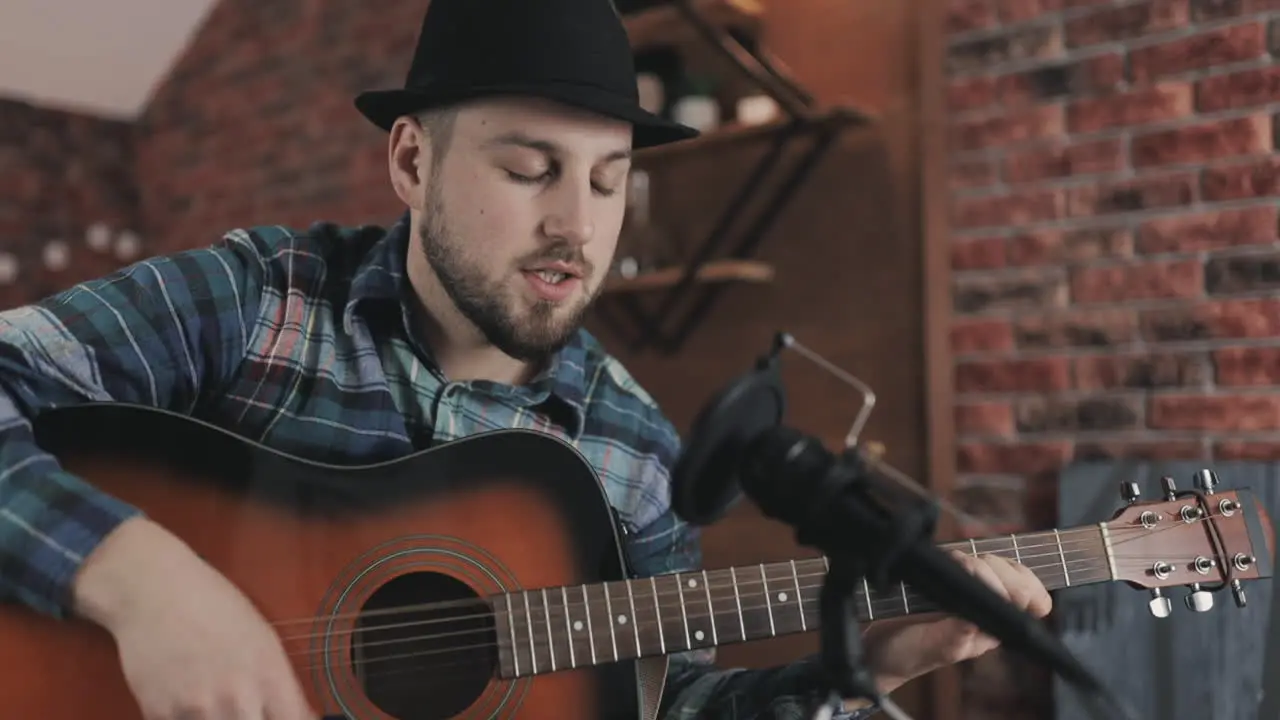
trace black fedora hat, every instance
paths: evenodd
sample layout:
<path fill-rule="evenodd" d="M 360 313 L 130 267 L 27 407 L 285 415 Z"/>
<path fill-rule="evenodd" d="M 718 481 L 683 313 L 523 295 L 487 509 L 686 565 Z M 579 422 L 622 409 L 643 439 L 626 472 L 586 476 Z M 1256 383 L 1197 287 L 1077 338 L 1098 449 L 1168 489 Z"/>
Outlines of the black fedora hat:
<path fill-rule="evenodd" d="M 399 116 L 478 98 L 507 95 L 543 98 L 632 123 L 634 148 L 648 147 L 696 137 L 697 131 L 649 112 L 640 106 L 632 51 L 627 31 L 611 0 L 430 0 L 405 84 L 403 89 L 371 90 L 357 96 L 354 103 L 360 112 L 378 127 L 388 131 Z"/>

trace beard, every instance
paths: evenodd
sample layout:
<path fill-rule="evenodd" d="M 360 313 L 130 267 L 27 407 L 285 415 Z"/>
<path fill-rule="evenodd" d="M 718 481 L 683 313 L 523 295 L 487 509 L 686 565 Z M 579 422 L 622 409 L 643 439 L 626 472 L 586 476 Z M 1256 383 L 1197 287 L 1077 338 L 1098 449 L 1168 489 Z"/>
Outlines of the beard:
<path fill-rule="evenodd" d="M 576 306 L 567 309 L 556 303 L 539 299 L 526 308 L 502 278 L 489 279 L 481 265 L 470 258 L 465 251 L 465 240 L 451 231 L 438 190 L 438 184 L 433 182 L 429 191 L 419 233 L 420 247 L 443 289 L 464 317 L 478 328 L 487 341 L 512 358 L 526 362 L 540 362 L 563 348 L 583 324 L 586 314 L 601 288 L 578 301 Z M 580 246 L 557 242 L 523 259 L 516 265 L 522 268 L 539 261 L 563 261 L 573 263 L 585 270 L 581 281 L 585 287 L 593 274 L 591 264 L 583 257 Z"/>

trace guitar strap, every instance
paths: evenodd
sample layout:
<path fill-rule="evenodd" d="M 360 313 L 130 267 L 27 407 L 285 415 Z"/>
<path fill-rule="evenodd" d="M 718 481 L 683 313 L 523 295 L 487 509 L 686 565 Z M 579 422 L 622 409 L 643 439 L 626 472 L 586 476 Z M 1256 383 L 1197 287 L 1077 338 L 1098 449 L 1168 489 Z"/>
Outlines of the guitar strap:
<path fill-rule="evenodd" d="M 657 720 L 665 686 L 669 662 L 667 656 L 654 656 L 638 660 L 636 664 L 638 679 L 638 691 L 640 696 L 641 714 L 639 720 Z"/>

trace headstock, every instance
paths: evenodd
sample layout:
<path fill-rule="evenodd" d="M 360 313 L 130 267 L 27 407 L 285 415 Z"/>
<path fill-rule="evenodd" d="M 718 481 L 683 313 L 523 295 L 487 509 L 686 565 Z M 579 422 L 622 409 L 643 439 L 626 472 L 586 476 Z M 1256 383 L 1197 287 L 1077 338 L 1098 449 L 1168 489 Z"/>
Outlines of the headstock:
<path fill-rule="evenodd" d="M 1272 577 L 1274 557 L 1274 537 L 1271 521 L 1264 507 L 1246 490 L 1217 491 L 1218 476 L 1208 469 L 1197 472 L 1194 479 L 1195 490 L 1178 491 L 1173 477 L 1162 477 L 1162 500 L 1141 503 L 1137 482 L 1123 482 L 1120 494 L 1127 504 L 1105 524 L 1106 540 L 1116 579 L 1151 591 L 1150 610 L 1157 617 L 1168 617 L 1173 605 L 1162 589 L 1177 586 L 1189 586 L 1190 592 L 1184 599 L 1189 610 L 1205 612 L 1213 607 L 1213 593 L 1230 587 L 1237 606 L 1244 607 L 1247 601 L 1242 581 Z"/>

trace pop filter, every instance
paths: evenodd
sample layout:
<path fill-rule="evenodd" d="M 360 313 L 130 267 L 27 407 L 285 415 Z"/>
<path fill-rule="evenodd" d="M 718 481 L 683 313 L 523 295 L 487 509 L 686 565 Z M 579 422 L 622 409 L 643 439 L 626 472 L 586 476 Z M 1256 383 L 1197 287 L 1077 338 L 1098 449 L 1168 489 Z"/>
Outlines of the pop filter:
<path fill-rule="evenodd" d="M 780 343 L 770 355 L 760 359 L 754 369 L 722 388 L 698 414 L 672 475 L 673 510 L 685 521 L 695 525 L 707 525 L 715 522 L 741 498 L 742 491 L 738 476 L 741 464 L 748 456 L 747 447 L 764 433 L 780 425 L 785 413 L 785 393 L 776 362 Z"/>

